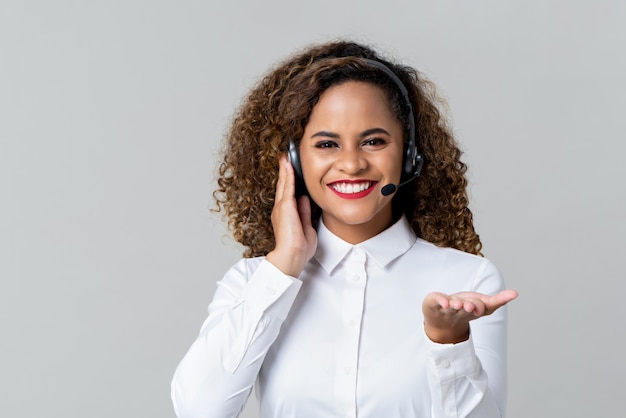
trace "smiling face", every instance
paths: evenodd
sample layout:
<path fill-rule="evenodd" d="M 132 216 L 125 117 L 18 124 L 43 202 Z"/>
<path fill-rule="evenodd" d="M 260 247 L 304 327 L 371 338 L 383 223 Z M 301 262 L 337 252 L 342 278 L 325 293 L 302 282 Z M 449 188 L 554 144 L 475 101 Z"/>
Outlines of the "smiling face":
<path fill-rule="evenodd" d="M 300 157 L 305 183 L 311 197 L 322 210 L 322 219 L 327 228 L 345 241 L 355 244 L 375 236 L 393 223 L 391 196 L 382 196 L 380 189 L 388 183 L 399 184 L 401 174 L 403 147 L 403 131 L 400 123 L 391 111 L 387 97 L 381 88 L 366 82 L 349 81 L 329 88 L 322 95 L 313 109 L 300 144 Z"/>

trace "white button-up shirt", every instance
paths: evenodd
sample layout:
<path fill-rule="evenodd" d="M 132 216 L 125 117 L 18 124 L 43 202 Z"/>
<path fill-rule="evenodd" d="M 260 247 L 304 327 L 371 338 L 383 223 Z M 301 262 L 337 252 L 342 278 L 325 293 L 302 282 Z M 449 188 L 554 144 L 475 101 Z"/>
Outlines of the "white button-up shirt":
<path fill-rule="evenodd" d="M 352 245 L 336 237 L 321 222 L 318 231 L 318 249 L 298 279 L 286 276 L 262 257 L 242 260 L 229 270 L 220 282 L 199 336 L 177 368 L 172 384 L 172 397 L 177 415 L 181 418 L 236 417 L 242 409 L 255 382 L 262 417 L 298 418 L 349 417 L 358 418 L 427 417 L 466 417 L 489 418 L 503 415 L 506 396 L 506 306 L 489 316 L 472 321 L 470 340 L 457 344 L 436 344 L 429 340 L 423 330 L 422 302 L 429 292 L 438 291 L 450 294 L 464 290 L 493 294 L 504 288 L 501 276 L 491 262 L 483 258 L 452 249 L 437 247 L 416 237 L 406 219 L 402 218 L 395 225 L 363 243 Z"/>

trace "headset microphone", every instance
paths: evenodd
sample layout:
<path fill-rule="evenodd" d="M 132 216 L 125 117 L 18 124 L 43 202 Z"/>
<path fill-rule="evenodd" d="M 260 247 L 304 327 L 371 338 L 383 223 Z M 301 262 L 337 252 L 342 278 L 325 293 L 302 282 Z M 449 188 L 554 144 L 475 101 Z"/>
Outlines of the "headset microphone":
<path fill-rule="evenodd" d="M 381 188 L 381 194 L 384 196 L 388 196 L 396 192 L 398 188 L 403 186 L 407 184 L 417 177 L 418 176 L 413 176 L 407 180 L 397 185 L 391 183 L 387 184 Z"/>
<path fill-rule="evenodd" d="M 394 193 L 401 187 L 409 183 L 419 176 L 422 168 L 423 162 L 423 157 L 419 154 L 415 156 L 413 166 L 414 164 L 415 169 L 412 174 L 411 177 L 397 185 L 391 183 L 387 184 L 381 188 L 381 194 L 384 196 L 388 196 Z"/>

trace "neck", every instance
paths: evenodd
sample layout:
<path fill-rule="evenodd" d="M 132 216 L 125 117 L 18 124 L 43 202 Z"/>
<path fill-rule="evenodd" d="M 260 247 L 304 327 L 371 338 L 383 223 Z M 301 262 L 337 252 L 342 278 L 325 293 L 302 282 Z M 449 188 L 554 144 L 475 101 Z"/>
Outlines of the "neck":
<path fill-rule="evenodd" d="M 353 224 L 349 224 L 339 221 L 331 216 L 322 214 L 322 220 L 326 228 L 335 235 L 344 241 L 354 245 L 361 243 L 377 235 L 391 226 L 394 222 L 394 220 L 390 213 L 388 217 L 376 217 L 370 220 Z"/>

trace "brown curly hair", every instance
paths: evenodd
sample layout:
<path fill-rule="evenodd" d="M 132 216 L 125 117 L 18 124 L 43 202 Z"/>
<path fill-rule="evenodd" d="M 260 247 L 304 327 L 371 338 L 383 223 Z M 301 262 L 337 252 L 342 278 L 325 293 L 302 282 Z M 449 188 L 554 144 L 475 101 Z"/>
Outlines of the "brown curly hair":
<path fill-rule="evenodd" d="M 271 217 L 278 174 L 278 158 L 286 152 L 291 138 L 299 142 L 312 110 L 322 93 L 331 86 L 350 80 L 368 82 L 380 87 L 387 95 L 391 109 L 404 127 L 408 125 L 408 110 L 394 82 L 379 69 L 367 65 L 361 58 L 367 58 L 381 62 L 392 70 L 407 88 L 412 106 L 416 127 L 416 145 L 424 160 L 421 175 L 414 181 L 400 189 L 393 198 L 394 215 L 404 213 L 418 236 L 439 246 L 455 248 L 469 253 L 481 255 L 482 244 L 474 229 L 472 214 L 468 207 L 467 181 L 465 177 L 466 165 L 460 160 L 461 152 L 437 106 L 440 101 L 436 96 L 434 86 L 413 68 L 396 65 L 380 56 L 369 47 L 348 41 L 337 41 L 311 47 L 288 59 L 267 74 L 251 91 L 235 115 L 226 137 L 223 162 L 219 166 L 218 188 L 213 193 L 219 213 L 223 209 L 235 239 L 246 247 L 244 257 L 264 256 L 275 247 Z M 313 219 L 316 223 L 322 211 L 312 201 Z"/>

